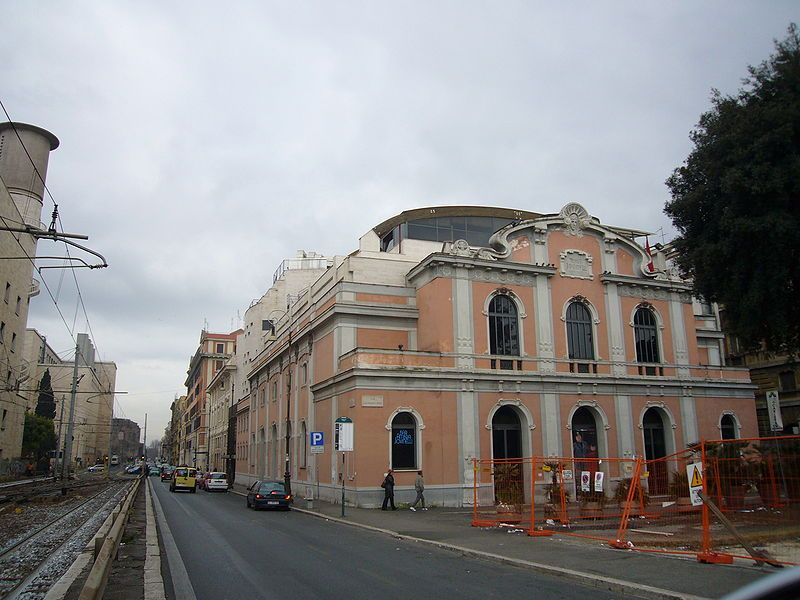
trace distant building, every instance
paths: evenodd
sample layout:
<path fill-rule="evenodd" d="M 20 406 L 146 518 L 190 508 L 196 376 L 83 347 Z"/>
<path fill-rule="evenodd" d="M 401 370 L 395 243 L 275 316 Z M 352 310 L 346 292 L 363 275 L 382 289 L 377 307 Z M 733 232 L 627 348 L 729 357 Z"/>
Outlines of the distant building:
<path fill-rule="evenodd" d="M 206 331 L 202 331 L 198 348 L 190 361 L 185 384 L 187 391 L 185 412 L 181 418 L 185 428 L 185 446 L 182 450 L 181 460 L 206 471 L 209 463 L 209 444 L 207 387 L 217 372 L 221 370 L 234 351 L 238 331 L 227 334 L 210 333 Z"/>
<path fill-rule="evenodd" d="M 121 463 L 132 461 L 139 456 L 141 432 L 140 426 L 135 422 L 128 419 L 120 418 L 114 418 L 112 422 L 111 447 L 111 454 L 119 457 Z"/>
<path fill-rule="evenodd" d="M 109 449 L 112 439 L 112 419 L 117 366 L 114 362 L 96 360 L 93 345 L 86 334 L 78 334 L 77 340 L 82 349 L 78 367 L 78 382 L 75 408 L 73 412 L 73 429 L 72 460 L 74 466 L 88 466 L 104 460 L 109 454 Z M 45 371 L 49 370 L 56 408 L 54 424 L 59 441 L 59 449 L 64 450 L 64 441 L 69 424 L 74 357 L 62 360 L 48 344 L 45 337 L 35 329 L 27 329 L 25 333 L 25 363 L 30 383 L 23 394 L 28 411 L 34 412 L 38 400 L 39 386 Z"/>
<path fill-rule="evenodd" d="M 362 506 L 378 506 L 384 493 L 378 486 L 387 468 L 395 469 L 398 501 L 412 500 L 415 471 L 425 469 L 427 495 L 439 504 L 461 506 L 473 503 L 473 458 L 513 459 L 525 456 L 571 456 L 576 432 L 602 457 L 661 459 L 699 440 L 758 434 L 752 386 L 747 370 L 722 365 L 720 324 L 716 314 L 703 314 L 692 298 L 690 285 L 670 269 L 663 254 L 651 255 L 642 243 L 646 232 L 602 223 L 574 202 L 553 215 L 489 207 L 430 207 L 397 214 L 363 235 L 355 252 L 320 262 L 299 291 L 284 295 L 291 271 L 280 269 L 265 299 L 276 299 L 266 307 L 253 306 L 244 329 L 244 369 L 249 397 L 236 396 L 236 483 L 240 485 L 289 472 L 296 494 L 310 490 L 337 502 L 344 484 L 347 501 Z M 334 424 L 341 417 L 354 422 L 354 449 L 344 458 L 334 450 Z M 647 478 L 650 495 L 665 493 L 669 474 L 665 467 Z M 310 448 L 310 432 L 322 432 L 325 444 Z M 539 491 L 544 482 L 534 481 L 523 487 Z M 480 484 L 492 487 L 491 476 Z"/>
<path fill-rule="evenodd" d="M 60 141 L 49 132 L 31 124 L 0 122 L 0 258 L 0 377 L 0 475 L 7 473 L 13 460 L 19 460 L 21 453 L 26 404 L 24 390 L 38 382 L 32 382 L 23 359 L 23 348 L 30 298 L 39 293 L 39 283 L 33 279 L 33 258 L 36 254 L 37 239 L 25 231 L 26 227 L 41 229 L 44 187 L 50 152 L 58 147 Z"/>
<path fill-rule="evenodd" d="M 800 361 L 797 357 L 785 353 L 769 351 L 766 346 L 756 351 L 744 351 L 735 336 L 726 336 L 726 359 L 728 364 L 749 369 L 751 380 L 757 387 L 755 397 L 759 435 L 764 436 L 800 434 L 800 372 Z M 773 428 L 767 408 L 766 396 L 768 392 L 777 392 L 783 429 Z M 722 315 L 724 324 L 724 309 Z"/>

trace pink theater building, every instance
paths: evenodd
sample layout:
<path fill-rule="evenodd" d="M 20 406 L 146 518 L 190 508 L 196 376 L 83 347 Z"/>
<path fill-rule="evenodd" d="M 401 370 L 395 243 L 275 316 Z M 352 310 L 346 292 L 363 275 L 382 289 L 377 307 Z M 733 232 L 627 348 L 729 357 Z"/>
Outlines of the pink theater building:
<path fill-rule="evenodd" d="M 282 479 L 288 462 L 294 493 L 339 501 L 343 481 L 348 504 L 379 506 L 383 492 L 379 485 L 388 467 L 395 469 L 397 502 L 412 500 L 415 471 L 424 469 L 428 503 L 452 506 L 470 505 L 473 498 L 473 459 L 572 455 L 575 432 L 602 457 L 663 457 L 699 440 L 751 436 L 757 433 L 754 393 L 747 370 L 724 367 L 721 358 L 722 336 L 714 307 L 693 300 L 690 286 L 671 269 L 664 251 L 644 247 L 645 232 L 605 225 L 574 202 L 554 215 L 488 207 L 438 207 L 407 211 L 380 224 L 361 238 L 358 251 L 333 259 L 283 308 L 262 321 L 249 317 L 244 336 L 254 335 L 243 369 L 249 392 L 237 403 L 237 486 L 263 478 Z M 344 416 L 354 422 L 354 448 L 345 459 L 333 449 L 334 422 Z M 323 432 L 324 447 L 310 448 L 309 433 Z M 276 286 L 293 274 L 290 270 L 276 276 Z"/>

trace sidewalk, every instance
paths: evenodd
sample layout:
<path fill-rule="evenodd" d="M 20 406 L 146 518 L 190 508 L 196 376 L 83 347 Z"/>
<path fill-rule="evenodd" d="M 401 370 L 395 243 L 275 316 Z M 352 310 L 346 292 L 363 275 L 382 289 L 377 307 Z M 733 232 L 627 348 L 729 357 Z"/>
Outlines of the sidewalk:
<path fill-rule="evenodd" d="M 522 529 L 504 528 L 476 528 L 471 526 L 471 509 L 439 508 L 415 512 L 400 508 L 395 512 L 345 506 L 345 518 L 341 518 L 341 505 L 315 500 L 310 510 L 304 501 L 297 502 L 293 510 L 364 528 L 437 546 L 470 555 L 508 563 L 571 579 L 590 586 L 648 598 L 690 598 L 695 597 L 718 598 L 777 570 L 769 567 L 757 568 L 750 562 L 732 566 L 699 564 L 694 559 L 611 549 L 598 542 L 576 539 L 568 536 L 528 537 Z"/>

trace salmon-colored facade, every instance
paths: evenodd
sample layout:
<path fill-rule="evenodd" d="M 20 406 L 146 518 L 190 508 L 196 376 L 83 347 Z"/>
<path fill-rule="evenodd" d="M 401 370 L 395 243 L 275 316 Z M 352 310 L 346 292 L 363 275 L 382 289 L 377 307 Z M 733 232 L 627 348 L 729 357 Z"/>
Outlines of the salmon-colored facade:
<path fill-rule="evenodd" d="M 395 470 L 397 502 L 413 500 L 415 473 L 424 469 L 428 503 L 457 506 L 473 503 L 473 458 L 513 458 L 525 456 L 572 456 L 574 434 L 580 432 L 601 457 L 662 457 L 700 439 L 720 439 L 733 428 L 739 437 L 757 434 L 753 389 L 746 370 L 721 365 L 719 322 L 696 310 L 690 286 L 671 269 L 661 248 L 651 257 L 637 240 L 646 233 L 605 225 L 574 203 L 551 215 L 484 207 L 441 207 L 408 211 L 389 219 L 361 238 L 358 251 L 336 259 L 283 313 L 274 332 L 245 367 L 249 396 L 238 403 L 236 484 L 245 486 L 260 478 L 282 479 L 288 469 L 295 496 L 317 496 L 339 502 L 343 487 L 347 503 L 378 507 L 384 494 L 379 485 L 388 467 Z M 354 425 L 354 448 L 341 453 L 334 448 L 335 422 L 348 417 Z M 311 432 L 321 432 L 323 444 L 310 445 Z"/>

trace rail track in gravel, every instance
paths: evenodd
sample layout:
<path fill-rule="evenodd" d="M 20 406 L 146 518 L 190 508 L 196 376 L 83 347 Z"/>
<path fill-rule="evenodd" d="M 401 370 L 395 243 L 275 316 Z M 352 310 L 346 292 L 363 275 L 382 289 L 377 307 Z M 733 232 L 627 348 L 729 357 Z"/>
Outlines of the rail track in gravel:
<path fill-rule="evenodd" d="M 31 532 L 0 553 L 0 599 L 20 598 L 23 594 L 26 599 L 41 598 L 65 571 L 90 540 L 129 487 L 124 481 L 112 481 L 109 485 L 70 510 Z"/>

